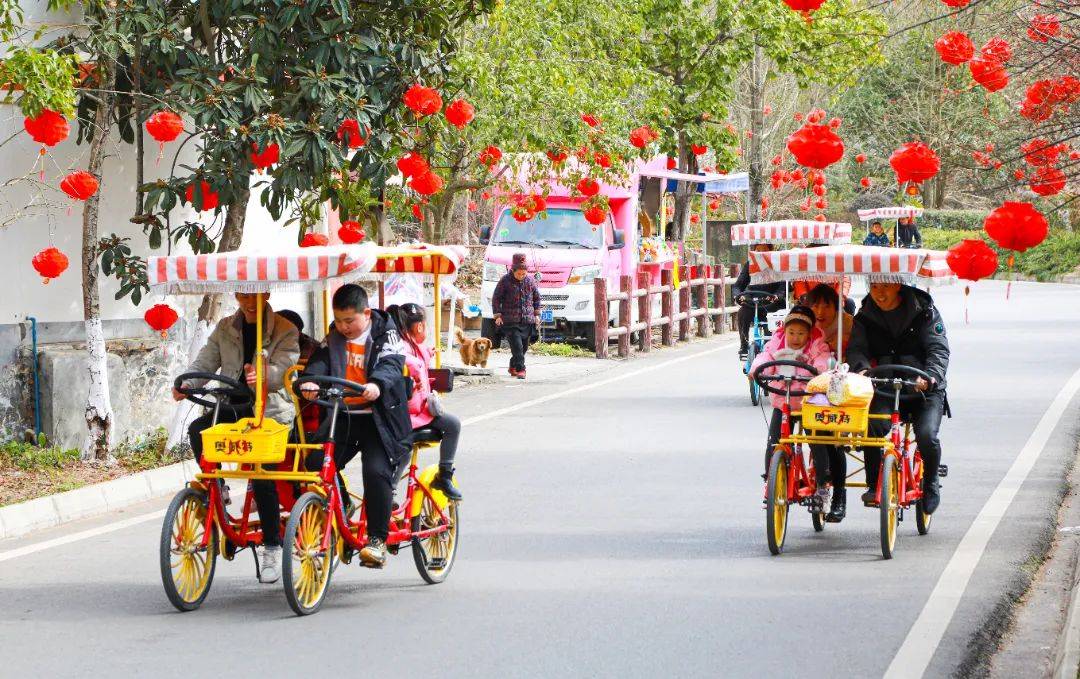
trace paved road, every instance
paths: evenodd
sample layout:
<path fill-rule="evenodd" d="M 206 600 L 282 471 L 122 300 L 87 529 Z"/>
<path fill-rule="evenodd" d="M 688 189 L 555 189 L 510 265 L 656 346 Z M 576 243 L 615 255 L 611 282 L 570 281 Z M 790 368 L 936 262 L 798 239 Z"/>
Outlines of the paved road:
<path fill-rule="evenodd" d="M 971 325 L 963 325 L 960 288 L 937 292 L 954 349 L 950 396 L 956 416 L 942 428 L 950 474 L 931 536 L 917 537 L 912 519 L 903 524 L 895 560 L 880 560 L 876 513 L 856 507 L 844 523 L 815 536 L 803 511 L 794 513 L 785 555 L 771 558 L 765 544 L 760 478 L 765 415 L 749 405 L 729 339 L 698 343 L 612 367 L 585 380 L 505 385 L 452 405 L 467 418 L 524 400 L 569 393 L 469 426 L 459 464 L 465 495 L 460 560 L 447 584 L 423 586 L 406 554 L 378 574 L 355 567 L 338 570 L 327 604 L 317 616 L 294 619 L 279 588 L 257 584 L 249 556 L 220 564 L 210 597 L 199 612 L 177 614 L 162 594 L 157 563 L 157 520 L 0 562 L 0 635 L 5 651 L 0 676 L 150 675 L 169 677 L 360 673 L 373 676 L 691 676 L 760 677 L 767 673 L 827 677 L 880 676 L 889 665 L 962 537 L 1062 385 L 1080 366 L 1080 288 L 1017 283 L 1006 303 L 1002 284 L 988 283 L 974 293 Z M 1024 562 L 1042 543 L 1077 425 L 1078 404 L 1073 402 L 993 538 L 930 665 L 928 676 L 948 676 L 978 654 L 978 636 L 1000 615 L 995 609 L 1022 578 Z M 162 508 L 162 501 L 18 542 L 0 543 L 0 551 Z"/>

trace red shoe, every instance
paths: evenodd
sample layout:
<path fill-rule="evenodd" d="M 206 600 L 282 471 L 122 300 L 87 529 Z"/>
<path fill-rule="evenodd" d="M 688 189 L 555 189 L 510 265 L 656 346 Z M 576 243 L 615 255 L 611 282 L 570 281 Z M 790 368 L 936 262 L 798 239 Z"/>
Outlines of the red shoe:
<path fill-rule="evenodd" d="M 516 375 L 517 379 L 523 380 L 526 379 L 526 370 L 519 370 L 521 371 L 517 371 Z"/>
<path fill-rule="evenodd" d="M 508 368 L 508 372 L 511 377 L 515 377 L 515 378 L 519 376 L 517 371 L 513 368 Z"/>

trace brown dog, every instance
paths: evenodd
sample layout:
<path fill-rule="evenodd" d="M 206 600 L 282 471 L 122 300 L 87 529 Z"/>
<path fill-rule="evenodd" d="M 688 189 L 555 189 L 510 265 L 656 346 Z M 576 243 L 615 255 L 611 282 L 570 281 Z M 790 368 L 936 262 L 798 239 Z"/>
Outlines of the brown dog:
<path fill-rule="evenodd" d="M 472 366 L 487 367 L 487 363 L 490 355 L 492 344 L 490 339 L 486 338 L 470 339 L 466 337 L 460 328 L 456 328 L 456 337 L 460 345 L 459 350 L 463 363 L 468 366 Z"/>

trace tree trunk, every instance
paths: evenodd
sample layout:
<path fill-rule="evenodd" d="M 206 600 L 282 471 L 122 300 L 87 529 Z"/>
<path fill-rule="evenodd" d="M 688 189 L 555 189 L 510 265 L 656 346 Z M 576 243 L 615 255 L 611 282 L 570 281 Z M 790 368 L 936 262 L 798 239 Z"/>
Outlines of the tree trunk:
<path fill-rule="evenodd" d="M 761 221 L 761 203 L 765 190 L 765 182 L 762 158 L 763 108 L 765 84 L 765 72 L 766 68 L 760 46 L 755 44 L 751 65 L 749 94 L 750 98 L 750 127 L 752 134 L 749 145 L 749 164 L 748 173 L 749 181 L 748 204 L 746 208 L 746 221 L 751 222 Z"/>
<path fill-rule="evenodd" d="M 676 185 L 674 218 L 674 227 L 670 238 L 680 242 L 685 238 L 689 217 L 691 198 L 696 187 L 688 182 L 679 181 Z M 679 171 L 686 173 L 693 174 L 697 172 L 697 160 L 691 150 L 685 131 L 679 130 L 677 150 L 679 160 Z M 661 233 L 667 238 L 666 223 Z"/>
<path fill-rule="evenodd" d="M 930 207 L 939 210 L 943 208 L 946 192 L 948 177 L 948 169 L 943 165 L 938 174 L 933 181 L 933 190 L 931 199 L 926 207 Z"/>

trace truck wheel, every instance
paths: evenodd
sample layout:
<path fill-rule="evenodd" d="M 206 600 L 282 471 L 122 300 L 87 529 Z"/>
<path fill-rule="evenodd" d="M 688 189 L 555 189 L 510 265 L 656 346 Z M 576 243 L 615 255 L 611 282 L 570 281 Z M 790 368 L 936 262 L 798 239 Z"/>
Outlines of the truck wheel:
<path fill-rule="evenodd" d="M 500 332 L 493 319 L 484 318 L 482 320 L 481 333 L 482 337 L 487 338 L 491 340 L 493 349 L 498 349 L 501 347 L 502 337 L 502 333 Z"/>
<path fill-rule="evenodd" d="M 596 328 L 595 323 L 583 322 L 579 324 L 580 332 L 584 336 L 586 344 L 590 348 L 594 348 L 596 343 Z"/>

